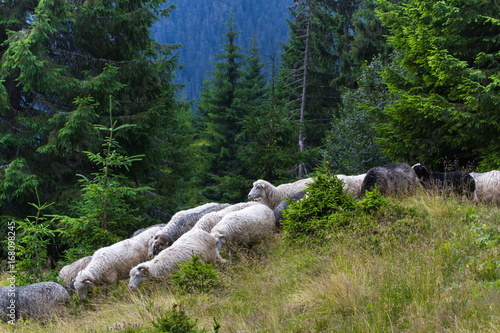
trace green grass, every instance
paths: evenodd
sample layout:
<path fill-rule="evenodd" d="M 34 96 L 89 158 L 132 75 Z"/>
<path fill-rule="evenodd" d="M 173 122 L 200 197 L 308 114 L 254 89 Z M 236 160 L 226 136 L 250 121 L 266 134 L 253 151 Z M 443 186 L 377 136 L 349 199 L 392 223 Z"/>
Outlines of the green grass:
<path fill-rule="evenodd" d="M 151 281 L 142 285 L 133 294 L 126 289 L 127 281 L 122 281 L 111 290 L 107 298 L 102 295 L 93 295 L 88 302 L 74 301 L 64 312 L 40 322 L 33 320 L 16 324 L 16 332 L 126 332 L 142 332 L 137 327 L 152 330 L 151 321 L 176 304 L 181 305 L 188 316 L 195 321 L 199 330 L 213 331 L 214 317 L 221 325 L 220 332 L 500 332 L 500 210 L 495 207 L 479 205 L 425 193 L 419 193 L 414 196 L 401 199 L 390 199 L 389 208 L 379 214 L 349 217 L 362 226 L 357 230 L 333 231 L 325 242 L 302 245 L 286 243 L 281 234 L 250 250 L 242 249 L 233 254 L 233 264 L 229 267 L 218 267 L 222 282 L 209 292 L 187 294 L 179 291 L 168 281 Z M 9 330 L 8 324 L 2 324 L 1 329 Z"/>

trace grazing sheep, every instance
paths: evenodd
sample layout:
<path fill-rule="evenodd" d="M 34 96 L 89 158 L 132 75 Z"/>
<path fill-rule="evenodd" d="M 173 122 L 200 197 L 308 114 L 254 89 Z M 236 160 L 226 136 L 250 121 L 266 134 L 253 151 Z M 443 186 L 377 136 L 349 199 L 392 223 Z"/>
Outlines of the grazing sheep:
<path fill-rule="evenodd" d="M 283 184 L 276 187 L 267 181 L 261 179 L 254 182 L 253 187 L 249 193 L 247 197 L 251 200 L 255 200 L 267 206 L 271 209 L 274 210 L 281 200 L 287 196 L 305 190 L 308 183 L 312 183 L 314 180 L 313 178 L 305 178 L 307 179 L 302 179 L 293 183 Z"/>
<path fill-rule="evenodd" d="M 42 282 L 20 287 L 10 286 L 4 287 L 0 289 L 0 315 L 3 321 L 7 321 L 13 323 L 20 318 L 36 317 L 52 313 L 60 308 L 64 304 L 68 304 L 71 298 L 67 290 L 62 286 L 54 282 Z"/>
<path fill-rule="evenodd" d="M 413 193 L 417 188 L 421 186 L 418 178 L 411 166 L 404 163 L 395 163 L 372 168 L 366 174 L 362 183 L 358 198 L 362 198 L 366 195 L 366 191 L 371 191 L 378 185 L 382 195 L 396 195 Z"/>
<path fill-rule="evenodd" d="M 274 209 L 275 223 L 277 228 L 280 229 L 282 228 L 281 222 L 283 219 L 283 212 L 288 206 L 288 200 L 291 199 L 295 199 L 293 200 L 297 201 L 301 200 L 304 196 L 303 192 L 300 192 L 296 193 L 286 197 L 284 201 L 283 199 L 278 206 Z"/>
<path fill-rule="evenodd" d="M 203 205 L 190 210 L 190 212 L 184 214 L 178 219 L 176 221 L 174 225 L 170 225 L 170 223 L 165 227 L 160 230 L 154 235 L 154 239 L 149 243 L 148 252 L 148 258 L 151 259 L 155 255 L 172 244 L 183 234 L 193 228 L 200 218 L 209 213 L 219 211 L 230 206 L 230 204 L 216 204 L 212 203 L 212 204 Z"/>
<path fill-rule="evenodd" d="M 424 164 L 417 163 L 412 167 L 416 174 L 422 185 L 428 188 L 433 187 L 444 190 L 451 190 L 460 195 L 466 195 L 469 199 L 473 199 L 476 188 L 474 178 L 468 173 L 464 171 L 440 172 L 431 172 Z"/>
<path fill-rule="evenodd" d="M 196 207 L 184 210 L 182 210 L 174 214 L 167 224 L 158 234 L 162 233 L 166 233 L 169 229 L 173 227 L 178 223 L 186 216 L 190 214 L 195 214 L 200 212 L 208 208 L 213 207 L 220 205 L 219 203 L 207 203 Z"/>
<path fill-rule="evenodd" d="M 228 242 L 240 245 L 250 245 L 260 240 L 277 231 L 274 213 L 267 205 L 260 204 L 248 207 L 225 215 L 217 225 L 212 229 L 211 234 L 216 238 L 217 242 L 216 250 L 220 254 L 221 244 Z"/>
<path fill-rule="evenodd" d="M 260 204 L 254 201 L 244 202 L 231 205 L 228 207 L 216 212 L 212 212 L 205 215 L 197 222 L 193 228 L 199 228 L 208 232 L 211 232 L 212 228 L 227 214 L 250 206 Z"/>
<path fill-rule="evenodd" d="M 142 282 L 153 277 L 170 276 L 173 272 L 179 268 L 178 264 L 189 260 L 195 255 L 205 262 L 218 263 L 225 263 L 226 261 L 219 256 L 215 250 L 216 244 L 216 239 L 210 233 L 198 228 L 194 228 L 184 234 L 168 248 L 162 251 L 152 260 L 138 264 L 129 271 L 130 281 L 128 286 L 131 291 L 136 289 Z"/>
<path fill-rule="evenodd" d="M 364 179 L 366 175 L 367 174 L 362 174 L 358 175 L 350 176 L 339 174 L 336 177 L 344 181 L 344 188 L 351 196 L 356 197 L 359 193 Z"/>
<path fill-rule="evenodd" d="M 135 237 L 124 240 L 107 247 L 101 248 L 94 253 L 86 268 L 78 273 L 74 282 L 74 287 L 80 299 L 84 301 L 88 292 L 92 291 L 95 286 L 101 286 L 102 291 L 106 291 L 107 287 L 117 282 L 118 280 L 127 278 L 129 274 L 130 269 L 138 264 L 147 260 L 148 252 L 148 241 L 161 227 L 153 227 L 141 233 Z"/>
<path fill-rule="evenodd" d="M 59 278 L 67 285 L 71 285 L 74 280 L 76 276 L 81 270 L 85 269 L 92 258 L 92 256 L 86 256 L 76 261 L 71 264 L 62 267 L 59 273 Z"/>
<path fill-rule="evenodd" d="M 167 224 L 163 223 L 165 224 L 159 224 L 136 230 L 132 235 L 131 238 L 136 236 L 147 230 L 151 229 L 152 228 L 158 227 L 162 228 L 166 226 Z"/>
<path fill-rule="evenodd" d="M 484 202 L 484 203 L 500 205 L 500 171 L 494 170 L 489 172 L 483 173 L 478 173 L 474 172 L 470 174 L 475 180 L 476 189 L 474 199 L 477 202 Z"/>

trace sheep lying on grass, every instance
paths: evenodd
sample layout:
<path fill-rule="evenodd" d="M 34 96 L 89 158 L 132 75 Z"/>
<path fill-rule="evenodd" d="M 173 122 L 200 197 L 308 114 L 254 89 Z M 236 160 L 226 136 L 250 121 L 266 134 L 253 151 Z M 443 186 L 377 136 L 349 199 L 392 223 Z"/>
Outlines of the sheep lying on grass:
<path fill-rule="evenodd" d="M 131 291 L 135 290 L 141 283 L 153 277 L 168 277 L 177 269 L 180 262 L 186 262 L 195 255 L 199 257 L 202 261 L 213 263 L 225 263 L 226 261 L 219 256 L 215 250 L 216 244 L 216 240 L 210 233 L 198 228 L 193 228 L 182 236 L 168 248 L 162 251 L 153 259 L 149 261 L 140 263 L 129 270 L 130 281 L 128 286 Z"/>
<path fill-rule="evenodd" d="M 107 286 L 115 284 L 118 280 L 128 278 L 130 269 L 138 264 L 147 260 L 148 250 L 148 241 L 161 227 L 155 227 L 146 230 L 135 237 L 124 240 L 107 247 L 101 248 L 94 253 L 91 260 L 85 269 L 80 271 L 77 275 L 74 282 L 74 286 L 79 298 L 82 300 L 86 299 L 87 293 L 92 291 L 95 286 L 101 286 L 102 291 L 106 292 Z"/>
<path fill-rule="evenodd" d="M 224 204 L 210 203 L 192 209 L 178 215 L 182 215 L 174 220 L 174 218 L 163 228 L 156 233 L 153 240 L 150 241 L 148 251 L 148 258 L 150 259 L 167 247 L 171 246 L 180 236 L 188 231 L 204 216 L 209 213 L 219 211 L 230 206 L 230 204 Z M 173 221 L 176 223 L 171 223 Z"/>
<path fill-rule="evenodd" d="M 256 200 L 272 209 L 273 211 L 282 200 L 284 198 L 295 193 L 305 190 L 308 183 L 311 183 L 315 180 L 312 178 L 305 178 L 307 179 L 302 179 L 293 183 L 283 184 L 276 187 L 267 181 L 261 179 L 254 182 L 253 187 L 249 193 L 247 197 L 251 200 Z"/>
<path fill-rule="evenodd" d="M 227 242 L 237 245 L 250 245 L 262 240 L 271 234 L 277 231 L 274 213 L 267 205 L 258 204 L 225 215 L 217 225 L 212 229 L 211 234 L 216 238 L 217 242 L 216 250 L 220 254 L 221 245 Z"/>
<path fill-rule="evenodd" d="M 474 172 L 470 174 L 475 180 L 476 189 L 474 199 L 477 202 L 482 202 L 490 204 L 495 204 L 500 206 L 500 171 L 494 170 L 489 172 L 483 173 L 478 173 Z"/>
<path fill-rule="evenodd" d="M 3 321 L 7 321 L 12 322 L 20 318 L 38 317 L 49 314 L 61 309 L 61 305 L 69 304 L 71 298 L 67 290 L 62 286 L 54 282 L 42 282 L 20 287 L 7 286 L 0 289 L 0 315 Z"/>
<path fill-rule="evenodd" d="M 464 171 L 440 172 L 431 172 L 424 164 L 417 163 L 412 167 L 420 181 L 425 187 L 430 188 L 434 187 L 439 189 L 452 191 L 459 195 L 464 195 L 470 199 L 474 199 L 474 193 L 476 189 L 474 178 L 468 173 Z"/>
<path fill-rule="evenodd" d="M 366 195 L 366 191 L 371 191 L 378 185 L 382 195 L 392 195 L 411 194 L 418 188 L 421 186 L 418 178 L 411 166 L 404 163 L 396 163 L 372 168 L 366 174 L 362 183 L 358 198 L 362 198 Z"/>

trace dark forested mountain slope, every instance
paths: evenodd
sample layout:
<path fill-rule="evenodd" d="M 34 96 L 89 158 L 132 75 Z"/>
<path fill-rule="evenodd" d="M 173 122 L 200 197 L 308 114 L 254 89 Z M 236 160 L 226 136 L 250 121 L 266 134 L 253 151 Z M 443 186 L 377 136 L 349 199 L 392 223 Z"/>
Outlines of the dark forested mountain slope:
<path fill-rule="evenodd" d="M 187 84 L 183 92 L 189 101 L 198 98 L 202 83 L 209 73 L 215 69 L 211 62 L 216 61 L 216 55 L 222 53 L 222 45 L 226 42 L 223 35 L 228 32 L 226 24 L 229 20 L 229 13 L 233 13 L 233 21 L 235 25 L 235 30 L 239 35 L 235 42 L 244 51 L 249 48 L 253 34 L 257 37 L 257 46 L 261 48 L 261 53 L 268 55 L 272 53 L 271 39 L 273 41 L 277 55 L 281 50 L 278 42 L 285 42 L 288 30 L 286 19 L 291 17 L 286 6 L 293 4 L 293 0 L 214 0 L 210 1 L 190 0 L 176 0 L 166 2 L 165 7 L 177 3 L 177 7 L 172 13 L 169 18 L 156 22 L 152 29 L 152 38 L 161 43 L 176 43 L 184 45 L 179 51 L 180 64 L 185 65 L 184 69 L 178 70 L 176 82 Z"/>

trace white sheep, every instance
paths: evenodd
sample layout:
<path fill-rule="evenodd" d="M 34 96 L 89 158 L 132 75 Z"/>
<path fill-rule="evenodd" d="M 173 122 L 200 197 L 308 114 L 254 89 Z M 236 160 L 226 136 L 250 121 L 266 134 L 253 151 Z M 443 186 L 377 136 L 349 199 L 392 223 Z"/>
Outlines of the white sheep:
<path fill-rule="evenodd" d="M 163 224 L 158 224 L 151 226 L 143 228 L 141 228 L 137 230 L 132 234 L 131 238 L 136 236 L 149 229 L 158 227 L 162 228 L 166 226 L 167 224 L 165 223 Z"/>
<path fill-rule="evenodd" d="M 344 188 L 351 196 L 356 197 L 359 193 L 364 179 L 366 175 L 367 174 L 354 175 L 350 176 L 339 174 L 336 177 L 344 181 Z"/>
<path fill-rule="evenodd" d="M 260 179 L 253 183 L 253 187 L 249 193 L 247 197 L 251 200 L 255 200 L 267 206 L 272 210 L 276 208 L 276 207 L 282 200 L 284 198 L 295 193 L 305 190 L 308 183 L 311 183 L 315 180 L 312 178 L 307 178 L 291 183 L 283 184 L 276 187 L 267 181 Z"/>
<path fill-rule="evenodd" d="M 494 170 L 489 172 L 481 173 L 472 172 L 471 175 L 475 180 L 476 190 L 474 196 L 474 200 L 477 202 L 482 202 L 492 204 L 500 205 L 500 171 Z"/>
<path fill-rule="evenodd" d="M 209 203 L 204 205 L 193 208 L 176 214 L 167 225 L 156 232 L 154 239 L 149 241 L 148 256 L 151 259 L 155 255 L 172 244 L 183 234 L 191 229 L 197 222 L 201 218 L 208 213 L 215 212 L 230 206 L 230 204 Z"/>
<path fill-rule="evenodd" d="M 81 270 L 85 269 L 92 258 L 92 256 L 86 256 L 76 261 L 71 264 L 62 267 L 59 273 L 59 278 L 67 285 L 71 285 L 77 275 Z"/>
<path fill-rule="evenodd" d="M 119 242 L 107 247 L 102 248 L 93 253 L 91 260 L 85 269 L 80 271 L 77 275 L 74 282 L 74 287 L 80 299 L 85 300 L 87 293 L 92 291 L 95 286 L 101 286 L 102 291 L 106 291 L 107 287 L 122 279 L 126 279 L 129 275 L 130 269 L 138 264 L 147 260 L 148 252 L 148 241 L 161 227 L 152 227 L 136 236 Z"/>
<path fill-rule="evenodd" d="M 212 212 L 205 215 L 197 222 L 193 228 L 198 228 L 206 231 L 211 233 L 212 228 L 227 214 L 239 210 L 249 207 L 253 205 L 257 205 L 260 203 L 253 201 L 248 202 L 243 202 L 235 204 L 216 212 Z"/>
<path fill-rule="evenodd" d="M 222 245 L 227 242 L 237 245 L 250 245 L 263 239 L 277 231 L 274 212 L 267 206 L 262 204 L 258 204 L 225 215 L 218 224 L 217 223 L 210 233 L 216 238 L 217 242 L 216 249 L 219 254 Z"/>
<path fill-rule="evenodd" d="M 219 256 L 215 249 L 216 245 L 216 239 L 210 233 L 198 228 L 193 228 L 182 236 L 168 248 L 162 251 L 152 260 L 138 264 L 129 271 L 130 281 L 128 286 L 131 291 L 135 290 L 142 282 L 153 277 L 169 277 L 173 272 L 179 268 L 178 264 L 189 260 L 195 255 L 199 257 L 202 261 L 213 263 L 226 263 L 226 261 Z"/>

